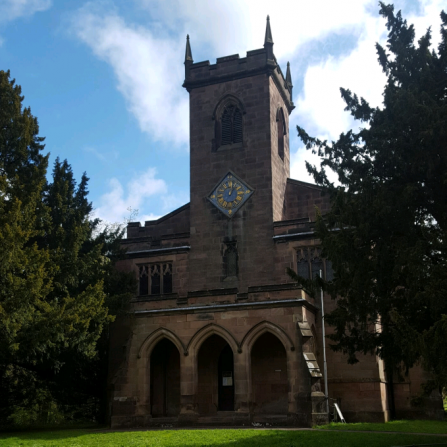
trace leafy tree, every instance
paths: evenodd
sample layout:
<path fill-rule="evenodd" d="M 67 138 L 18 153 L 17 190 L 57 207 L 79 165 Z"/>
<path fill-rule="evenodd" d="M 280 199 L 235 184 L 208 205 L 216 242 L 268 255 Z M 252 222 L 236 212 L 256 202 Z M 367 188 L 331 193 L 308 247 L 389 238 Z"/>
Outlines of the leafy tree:
<path fill-rule="evenodd" d="M 49 155 L 42 155 L 44 138 L 38 136 L 38 123 L 29 108 L 22 108 L 21 90 L 10 77 L 9 72 L 0 71 L 0 394 L 0 419 L 18 424 L 50 422 L 60 422 L 67 414 L 97 417 L 98 405 L 105 384 L 107 333 L 102 330 L 113 318 L 109 313 L 108 306 L 116 312 L 135 289 L 135 278 L 115 271 L 114 264 L 122 255 L 119 248 L 120 229 L 99 231 L 100 220 L 91 218 L 92 206 L 87 197 L 88 177 L 84 174 L 78 186 L 68 161 L 55 160 L 52 182 L 45 181 Z"/>
<path fill-rule="evenodd" d="M 433 375 L 432 387 L 447 385 L 447 178 L 447 14 L 441 12 L 441 41 L 437 52 L 430 49 L 431 33 L 430 28 L 415 46 L 413 25 L 408 25 L 399 12 L 395 15 L 393 6 L 380 3 L 380 13 L 387 21 L 388 34 L 387 47 L 376 45 L 379 63 L 387 76 L 382 108 L 374 108 L 349 90 L 341 88 L 341 94 L 352 117 L 367 124 L 362 129 L 341 134 L 337 141 L 330 143 L 309 136 L 302 128 L 298 127 L 298 134 L 307 147 L 322 158 L 320 168 L 307 164 L 307 169 L 330 197 L 331 209 L 328 214 L 317 218 L 317 233 L 327 257 L 332 261 L 335 272 L 334 281 L 322 284 L 336 301 L 336 309 L 326 318 L 335 329 L 332 347 L 347 354 L 350 362 L 354 364 L 358 352 L 379 354 L 384 360 L 390 381 L 394 372 L 401 367 L 406 371 L 420 360 Z M 338 176 L 338 183 L 331 182 L 326 174 L 329 168 Z"/>

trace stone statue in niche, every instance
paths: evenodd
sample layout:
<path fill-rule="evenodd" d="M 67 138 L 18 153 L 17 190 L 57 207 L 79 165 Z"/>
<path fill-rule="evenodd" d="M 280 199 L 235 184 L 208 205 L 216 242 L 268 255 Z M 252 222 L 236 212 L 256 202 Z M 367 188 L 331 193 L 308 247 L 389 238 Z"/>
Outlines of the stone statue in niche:
<path fill-rule="evenodd" d="M 224 263 L 224 274 L 225 278 L 232 278 L 237 277 L 238 273 L 238 258 L 237 245 L 236 241 L 229 241 L 225 243 L 226 246 L 223 259 Z"/>

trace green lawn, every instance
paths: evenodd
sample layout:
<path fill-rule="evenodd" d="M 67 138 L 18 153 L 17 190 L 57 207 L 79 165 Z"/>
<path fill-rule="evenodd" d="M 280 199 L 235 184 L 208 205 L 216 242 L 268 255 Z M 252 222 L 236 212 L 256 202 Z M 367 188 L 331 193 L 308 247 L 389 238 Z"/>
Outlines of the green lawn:
<path fill-rule="evenodd" d="M 386 423 L 353 423 L 349 424 L 335 423 L 317 427 L 321 429 L 358 431 L 378 431 L 395 432 L 420 433 L 447 434 L 447 421 L 442 421 L 416 420 L 414 421 L 402 420 L 400 421 L 394 421 Z"/>
<path fill-rule="evenodd" d="M 0 446 L 20 446 L 31 447 L 50 446 L 54 447 L 65 446 L 75 447 L 88 446 L 158 447 L 171 446 L 206 446 L 225 447 L 235 445 L 245 447 L 346 447 L 352 446 L 369 447 L 405 446 L 423 444 L 447 444 L 447 437 L 401 434 L 361 433 L 345 431 L 303 431 L 236 429 L 201 430 L 179 430 L 104 432 L 81 429 L 79 430 L 66 430 L 16 433 L 0 435 Z"/>

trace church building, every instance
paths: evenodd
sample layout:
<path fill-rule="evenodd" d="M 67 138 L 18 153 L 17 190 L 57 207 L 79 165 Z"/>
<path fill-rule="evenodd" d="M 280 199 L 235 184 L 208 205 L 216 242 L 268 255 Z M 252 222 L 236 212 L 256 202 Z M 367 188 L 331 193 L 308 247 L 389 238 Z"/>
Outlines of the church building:
<path fill-rule="evenodd" d="M 249 425 L 256 422 L 277 425 L 309 426 L 327 420 L 323 374 L 323 351 L 320 301 L 312 298 L 288 276 L 287 267 L 306 277 L 311 277 L 321 272 L 329 280 L 332 274 L 331 261 L 322 258 L 319 243 L 313 232 L 317 206 L 323 215 L 329 208 L 329 201 L 318 186 L 290 179 L 289 117 L 293 110 L 291 69 L 288 63 L 285 77 L 274 55 L 272 34 L 268 17 L 263 48 L 247 52 L 244 58 L 236 54 L 219 58 L 213 65 L 208 61 L 194 63 L 189 38 L 186 43 L 184 87 L 190 98 L 190 202 L 157 220 L 129 223 L 122 245 L 128 253 L 118 268 L 134 272 L 138 279 L 138 292 L 131 301 L 126 315 L 118 317 L 111 329 L 109 394 L 112 427 L 178 425 Z M 328 393 L 340 406 L 347 421 L 385 421 L 390 413 L 383 362 L 375 356 L 363 356 L 357 365 L 348 365 L 343 355 L 327 349 Z M 421 373 L 395 385 L 394 402 L 399 415 L 406 416 L 414 413 L 410 396 L 420 393 Z M 333 310 L 333 300 L 324 296 L 326 311 Z"/>

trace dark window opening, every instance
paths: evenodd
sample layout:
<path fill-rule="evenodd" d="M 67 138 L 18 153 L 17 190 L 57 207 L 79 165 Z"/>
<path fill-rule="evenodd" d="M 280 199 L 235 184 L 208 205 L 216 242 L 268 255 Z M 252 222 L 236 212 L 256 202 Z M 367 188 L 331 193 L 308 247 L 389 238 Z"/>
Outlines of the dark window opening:
<path fill-rule="evenodd" d="M 297 274 L 302 277 L 306 279 L 309 279 L 309 265 L 307 260 L 301 260 L 298 262 L 297 269 Z"/>
<path fill-rule="evenodd" d="M 239 108 L 233 105 L 227 105 L 222 113 L 221 124 L 221 145 L 228 145 L 238 143 L 242 143 L 242 114 Z"/>
<path fill-rule="evenodd" d="M 326 260 L 326 280 L 329 281 L 333 281 L 334 277 L 333 266 L 332 268 L 332 263 L 330 260 Z"/>
<path fill-rule="evenodd" d="M 168 293 L 172 293 L 172 264 L 166 264 L 164 265 L 163 278 L 163 293 L 168 294 Z"/>
<path fill-rule="evenodd" d="M 303 247 L 298 250 L 297 255 L 297 274 L 306 279 L 312 278 L 313 280 L 320 276 L 320 271 L 321 271 L 324 279 L 328 281 L 333 281 L 333 270 L 331 261 L 321 258 L 321 249 L 313 247 Z"/>
<path fill-rule="evenodd" d="M 139 295 L 156 295 L 172 293 L 173 289 L 172 268 L 172 263 L 163 263 L 161 264 L 156 264 L 144 265 L 139 267 Z"/>
<path fill-rule="evenodd" d="M 277 123 L 278 145 L 278 154 L 281 158 L 283 161 L 284 157 L 284 144 L 285 136 L 287 132 L 286 130 L 286 126 L 284 114 L 282 109 L 278 109 L 277 118 Z"/>
<path fill-rule="evenodd" d="M 157 295 L 161 293 L 161 283 L 160 278 L 161 280 L 160 269 L 161 265 L 151 265 L 151 295 Z"/>
<path fill-rule="evenodd" d="M 309 266 L 309 257 L 308 250 L 309 249 L 305 248 L 304 249 L 300 249 L 298 252 L 297 273 L 297 274 L 305 279 L 309 279 L 310 275 L 308 274 L 310 273 Z"/>
<path fill-rule="evenodd" d="M 139 294 L 142 295 L 147 295 L 148 293 L 148 267 L 146 266 L 140 266 L 139 269 Z"/>
<path fill-rule="evenodd" d="M 322 272 L 320 276 L 320 274 L 323 270 L 323 263 L 321 259 L 317 258 L 312 260 L 311 265 L 312 275 L 312 279 L 316 279 L 317 277 L 324 276 L 324 275 Z"/>

